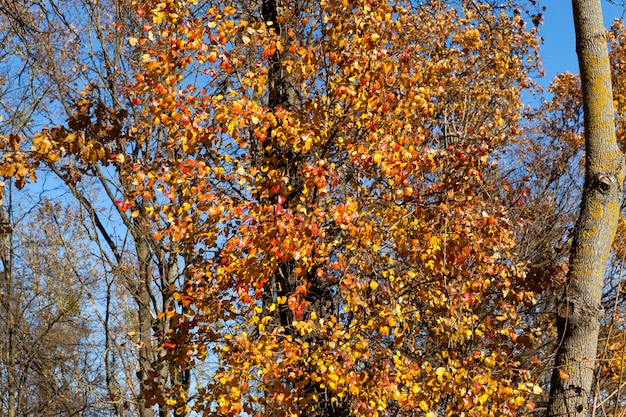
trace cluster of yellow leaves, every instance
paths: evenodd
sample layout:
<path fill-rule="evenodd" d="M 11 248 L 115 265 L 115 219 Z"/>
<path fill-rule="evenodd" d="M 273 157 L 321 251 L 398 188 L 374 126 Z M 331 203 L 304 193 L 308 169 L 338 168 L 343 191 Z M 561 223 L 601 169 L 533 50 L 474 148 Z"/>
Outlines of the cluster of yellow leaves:
<path fill-rule="evenodd" d="M 626 119 L 624 119 L 624 112 L 626 109 L 626 88 L 623 75 L 626 68 L 626 31 L 622 20 L 616 20 L 611 27 L 608 36 L 612 74 L 612 78 L 614 105 L 616 112 L 616 130 L 617 139 L 621 146 L 624 147 L 626 135 Z"/>
<path fill-rule="evenodd" d="M 20 152 L 22 139 L 19 135 L 10 135 L 6 136 L 0 136 L 0 149 L 3 150 L 0 162 L 0 175 L 4 178 L 11 178 L 15 179 L 15 183 L 18 188 L 22 188 L 29 178 L 35 181 L 35 173 L 32 164 L 24 154 Z M 0 183 L 0 202 L 4 194 L 4 182 Z"/>

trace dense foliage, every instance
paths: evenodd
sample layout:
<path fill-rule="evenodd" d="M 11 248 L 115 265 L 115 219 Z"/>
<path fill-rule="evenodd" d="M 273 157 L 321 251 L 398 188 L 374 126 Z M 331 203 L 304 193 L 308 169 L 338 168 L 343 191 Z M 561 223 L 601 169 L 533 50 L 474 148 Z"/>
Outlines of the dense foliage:
<path fill-rule="evenodd" d="M 72 206 L 85 229 L 75 232 L 69 214 L 59 219 L 69 227 L 58 235 L 82 243 L 73 248 L 63 244 L 58 268 L 77 279 L 87 273 L 98 276 L 100 284 L 89 281 L 71 313 L 58 313 L 65 323 L 58 332 L 79 328 L 85 351 L 100 346 L 102 366 L 83 407 L 96 415 L 337 416 L 530 415 L 545 401 L 554 341 L 554 298 L 566 280 L 569 235 L 581 196 L 582 112 L 578 77 L 567 73 L 556 77 L 540 107 L 525 107 L 522 98 L 540 94 L 533 77 L 541 74 L 536 4 L 496 5 L 486 1 L 266 0 L 261 2 L 122 1 L 69 3 L 66 16 L 51 2 L 1 7 L 7 69 L 21 61 L 29 84 L 4 78 L 1 172 L 11 195 L 44 195 Z M 622 408 L 623 323 L 620 312 L 623 236 L 617 235 L 606 293 L 607 316 L 597 382 L 596 406 Z M 616 24 L 610 35 L 618 114 L 623 106 L 623 27 Z M 12 226 L 6 246 L 28 266 L 42 262 L 20 254 L 30 250 L 16 242 L 21 207 L 4 198 Z M 44 219 L 62 209 L 45 201 Z M 16 415 L 27 415 L 17 402 L 5 403 Z M 82 315 L 92 317 L 92 327 L 71 320 Z M 91 290 L 106 294 L 90 300 Z M 77 285 L 60 281 L 70 292 Z"/>

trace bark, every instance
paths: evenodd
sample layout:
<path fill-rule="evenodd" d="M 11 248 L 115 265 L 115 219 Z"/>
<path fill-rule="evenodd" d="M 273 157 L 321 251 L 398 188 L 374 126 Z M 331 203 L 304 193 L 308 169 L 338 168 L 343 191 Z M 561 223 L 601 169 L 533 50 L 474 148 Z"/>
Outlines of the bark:
<path fill-rule="evenodd" d="M 282 53 L 277 52 L 268 58 L 270 66 L 268 74 L 269 89 L 268 106 L 271 109 L 281 106 L 286 108 L 295 109 L 300 104 L 299 89 L 296 82 L 291 74 L 283 68 L 283 62 L 287 59 L 294 58 L 287 52 Z M 262 7 L 262 15 L 264 20 L 272 25 L 277 35 L 280 35 L 284 42 L 289 42 L 286 34 L 289 28 L 296 28 L 301 6 L 301 0 L 263 0 Z"/>
<path fill-rule="evenodd" d="M 557 308 L 558 344 L 550 389 L 548 416 L 587 416 L 597 351 L 598 335 L 603 314 L 601 300 L 606 266 L 618 223 L 624 173 L 624 158 L 616 143 L 610 65 L 602 17 L 600 0 L 573 0 L 576 41 L 582 83 L 585 132 L 585 179 L 579 217 L 575 229 L 567 284 Z"/>
<path fill-rule="evenodd" d="M 16 317 L 17 312 L 13 308 L 16 300 L 13 291 L 14 285 L 13 278 L 13 259 L 12 232 L 9 228 L 6 233 L 0 233 L 0 258 L 3 269 L 0 276 L 5 282 L 3 283 L 4 295 L 8 308 L 5 309 L 6 317 L 6 343 L 4 357 L 6 371 L 7 413 L 7 417 L 15 417 L 19 408 L 18 399 L 18 379 L 16 361 L 18 351 L 18 347 L 16 341 L 18 328 Z M 8 217 L 2 208 L 0 215 L 3 224 L 9 225 L 8 221 Z"/>
<path fill-rule="evenodd" d="M 139 279 L 135 288 L 134 295 L 137 305 L 140 347 L 139 352 L 139 371 L 138 375 L 140 380 L 140 396 L 142 401 L 155 396 L 151 393 L 156 389 L 160 389 L 162 385 L 158 374 L 153 372 L 154 350 L 152 339 L 152 316 L 150 313 L 151 296 L 149 286 L 150 281 L 149 266 L 149 252 L 147 245 L 144 241 L 136 241 L 139 267 Z M 152 408 L 150 403 L 140 405 L 139 410 L 141 417 L 150 417 L 154 415 Z M 154 379 L 158 380 L 155 385 Z"/>

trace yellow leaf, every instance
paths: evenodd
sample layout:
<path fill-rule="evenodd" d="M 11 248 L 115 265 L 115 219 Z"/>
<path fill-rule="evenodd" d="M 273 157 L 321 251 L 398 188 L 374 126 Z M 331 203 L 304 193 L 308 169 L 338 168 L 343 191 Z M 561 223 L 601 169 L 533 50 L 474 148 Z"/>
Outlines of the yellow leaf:
<path fill-rule="evenodd" d="M 427 401 L 421 400 L 418 405 L 424 412 L 428 411 L 430 407 L 429 406 L 426 402 Z"/>

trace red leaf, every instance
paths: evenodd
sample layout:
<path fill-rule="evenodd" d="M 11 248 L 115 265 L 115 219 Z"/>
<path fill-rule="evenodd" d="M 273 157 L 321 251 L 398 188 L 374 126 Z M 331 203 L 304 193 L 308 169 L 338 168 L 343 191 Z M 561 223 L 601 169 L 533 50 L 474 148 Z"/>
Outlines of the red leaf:
<path fill-rule="evenodd" d="M 118 208 L 123 211 L 125 211 L 129 209 L 130 208 L 130 204 L 128 202 L 124 202 L 121 200 L 115 200 L 115 203 Z"/>
<path fill-rule="evenodd" d="M 291 311 L 295 311 L 298 307 L 299 297 L 294 295 L 291 295 L 288 299 L 287 304 L 288 302 L 288 306 Z"/>

